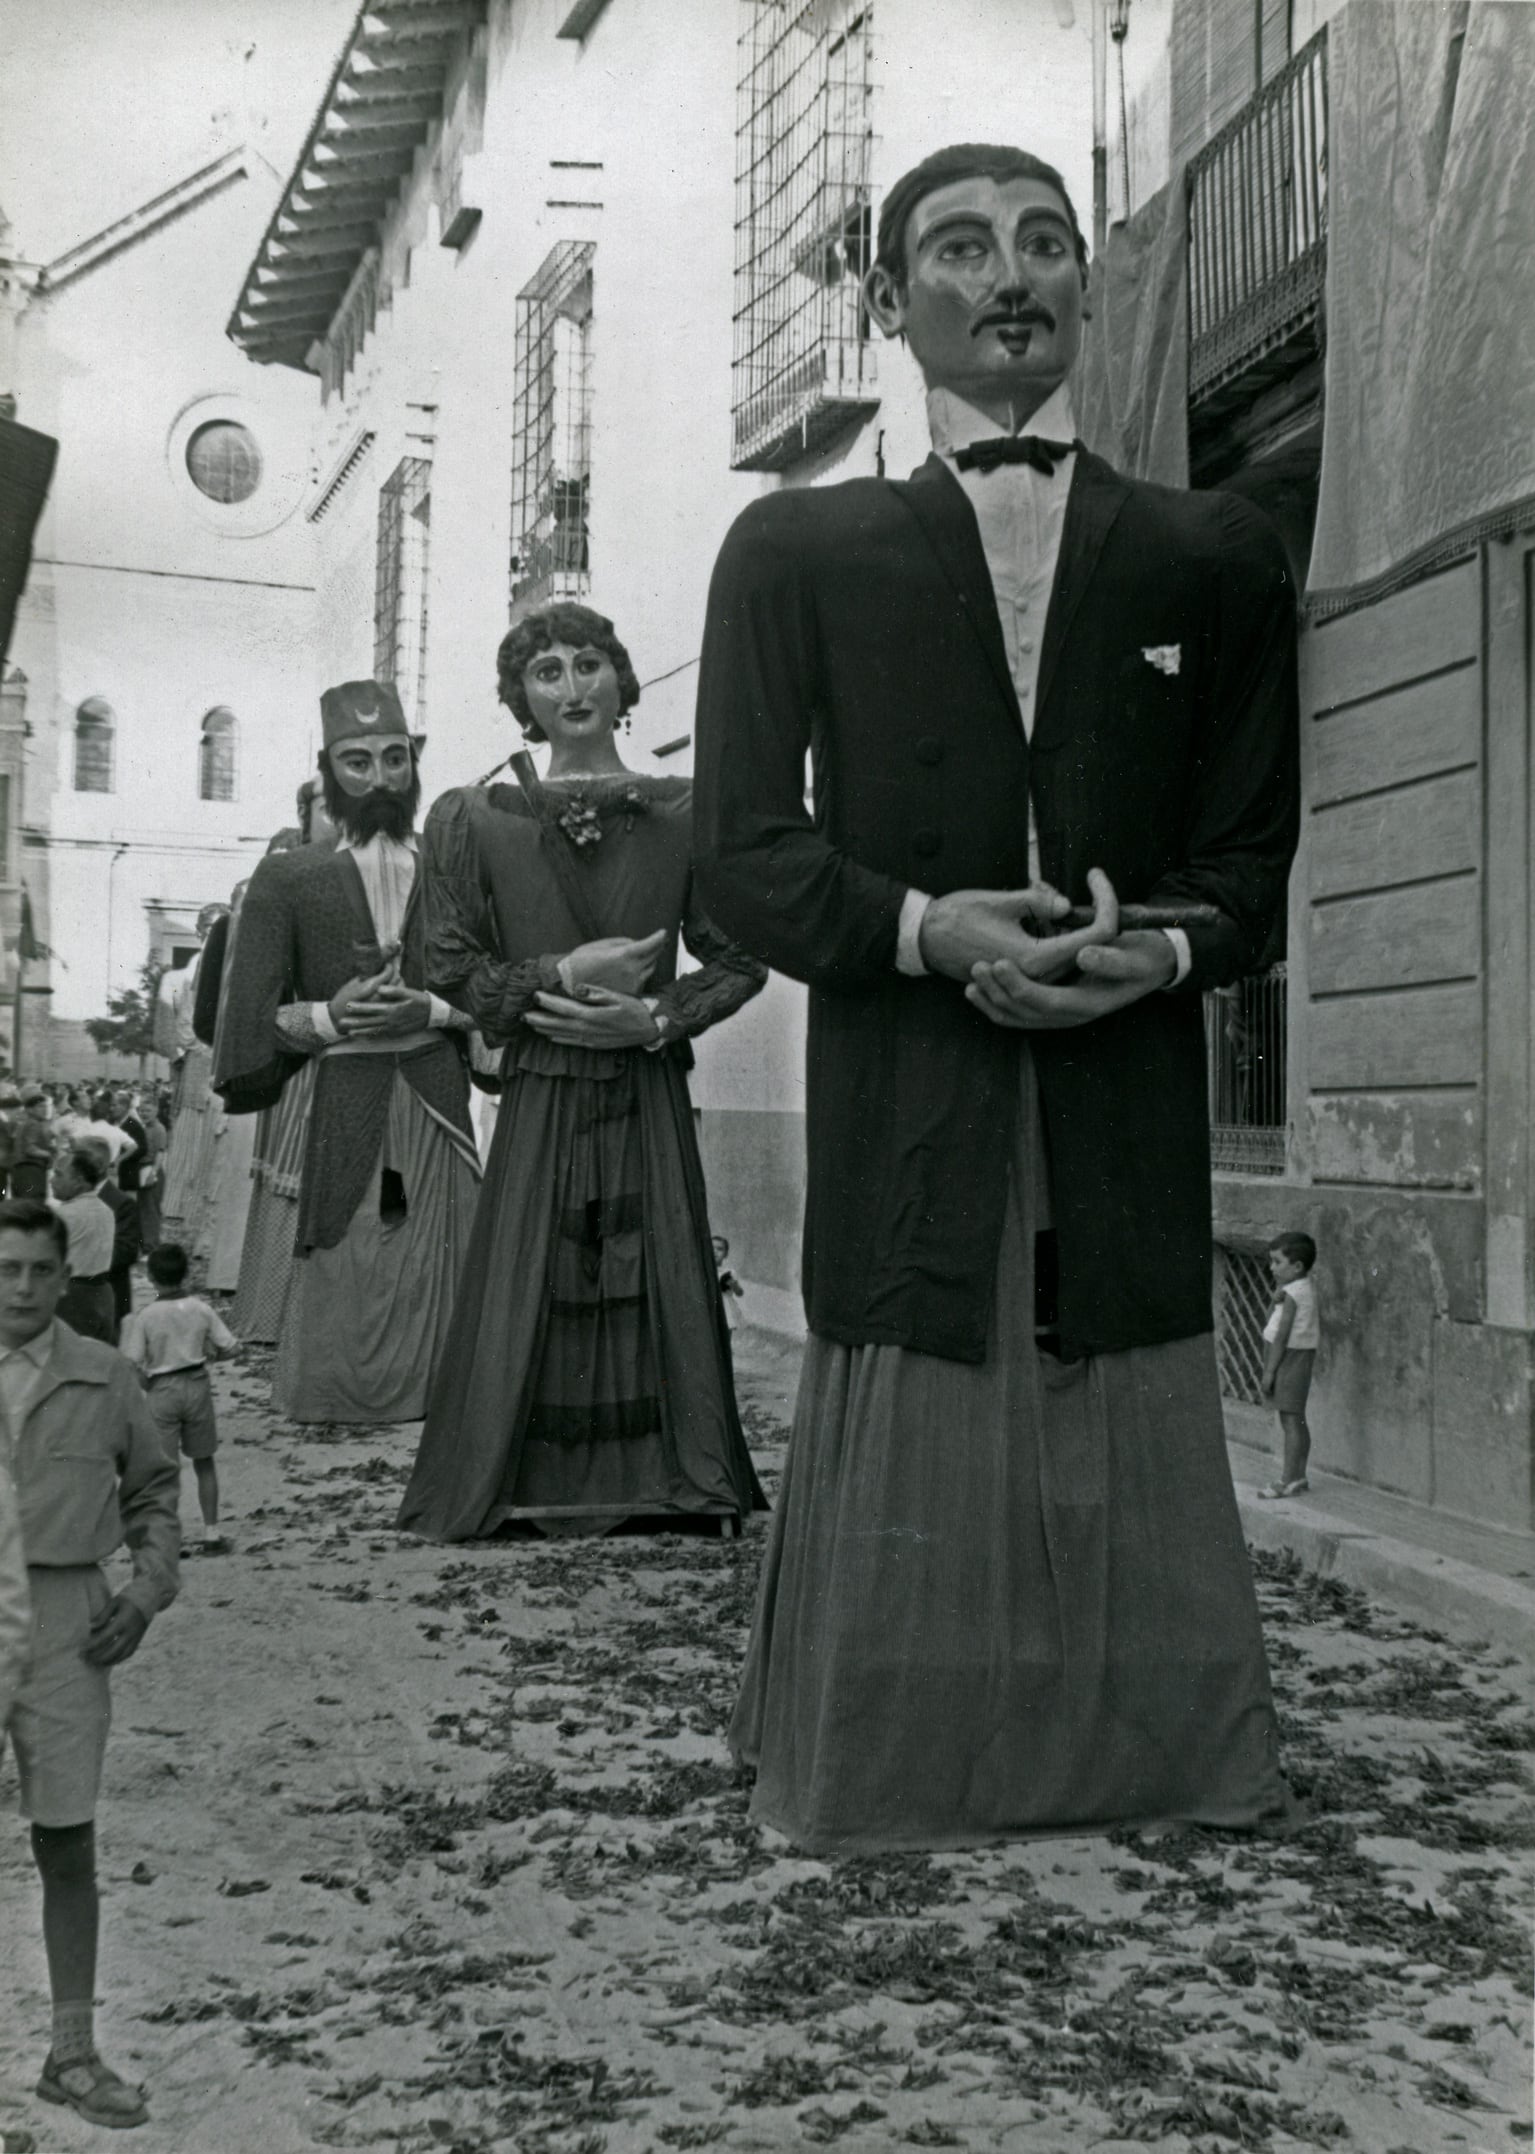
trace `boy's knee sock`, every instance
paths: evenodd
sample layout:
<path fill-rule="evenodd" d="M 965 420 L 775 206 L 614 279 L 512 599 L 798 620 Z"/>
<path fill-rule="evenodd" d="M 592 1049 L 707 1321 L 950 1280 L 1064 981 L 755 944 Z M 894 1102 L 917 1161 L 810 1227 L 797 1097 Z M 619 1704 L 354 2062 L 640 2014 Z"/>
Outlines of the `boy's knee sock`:
<path fill-rule="evenodd" d="M 62 2065 L 94 2054 L 94 2005 L 91 1999 L 54 2003 L 52 2017 L 52 2053 L 56 2062 Z"/>

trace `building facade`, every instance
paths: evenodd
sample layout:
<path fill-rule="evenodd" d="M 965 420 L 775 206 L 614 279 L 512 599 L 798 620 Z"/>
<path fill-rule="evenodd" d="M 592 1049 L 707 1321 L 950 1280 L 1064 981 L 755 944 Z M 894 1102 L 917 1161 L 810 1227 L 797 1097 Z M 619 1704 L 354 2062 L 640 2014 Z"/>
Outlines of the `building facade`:
<path fill-rule="evenodd" d="M 21 262 L 26 234 L 13 235 L 1 388 L 14 398 L 17 417 L 60 440 L 58 461 L 7 663 L 0 759 L 8 824 L 0 859 L 0 903 L 28 897 L 38 955 L 25 967 L 21 1069 L 63 1076 L 104 1074 L 108 1067 L 83 1028 L 152 963 L 184 962 L 199 908 L 229 895 L 274 830 L 294 820 L 293 793 L 315 758 L 317 723 L 307 645 L 313 613 L 310 533 L 300 513 L 313 397 L 303 382 L 252 371 L 222 336 L 232 264 L 261 231 L 277 181 L 266 165 L 238 150 L 215 159 L 48 265 Z M 13 1028 L 18 930 L 10 930 L 2 995 Z"/>
<path fill-rule="evenodd" d="M 1532 505 L 1514 481 L 1501 508 L 1451 530 L 1392 574 L 1318 592 L 1313 545 L 1319 502 L 1352 461 L 1348 424 L 1328 425 L 1329 381 L 1359 370 L 1347 300 L 1385 308 L 1385 255 L 1353 265 L 1328 319 L 1330 257 L 1348 204 L 1369 248 L 1409 239 L 1432 274 L 1432 217 L 1454 223 L 1456 187 L 1476 193 L 1469 140 L 1521 124 L 1495 95 L 1517 56 L 1491 43 L 1517 35 L 1519 10 L 1485 10 L 1469 45 L 1450 19 L 1393 25 L 1378 8 L 1362 26 L 1333 0 L 1234 8 L 1215 0 L 1177 0 L 1159 15 L 1160 56 L 1140 55 L 1132 173 L 1164 191 L 1141 213 L 1159 217 L 1172 189 L 1186 224 L 1188 471 L 1192 483 L 1243 490 L 1273 513 L 1289 548 L 1299 590 L 1304 824 L 1283 948 L 1272 967 L 1208 1007 L 1221 1367 L 1234 1430 L 1266 1445 L 1271 1433 L 1257 1385 L 1267 1295 L 1263 1247 L 1275 1232 L 1303 1228 L 1319 1241 L 1325 1343 L 1310 1413 L 1318 1464 L 1427 1505 L 1527 1534 L 1535 1526 L 1532 1215 L 1531 761 Z M 1402 168 L 1409 180 L 1395 202 L 1365 200 L 1367 135 L 1340 125 L 1335 46 L 1346 37 L 1355 76 L 1373 53 L 1377 85 L 1348 84 L 1352 110 L 1397 76 L 1431 116 Z M 1375 384 L 1416 364 L 1411 327 L 1397 322 Z M 1489 403 L 1477 420 L 1486 441 L 1518 433 L 1514 415 Z M 1420 448 L 1397 435 L 1387 454 L 1430 479 Z M 1350 518 L 1367 522 L 1356 473 Z M 1409 311 L 1430 312 L 1422 284 Z M 1111 140 L 1110 172 L 1127 162 Z"/>

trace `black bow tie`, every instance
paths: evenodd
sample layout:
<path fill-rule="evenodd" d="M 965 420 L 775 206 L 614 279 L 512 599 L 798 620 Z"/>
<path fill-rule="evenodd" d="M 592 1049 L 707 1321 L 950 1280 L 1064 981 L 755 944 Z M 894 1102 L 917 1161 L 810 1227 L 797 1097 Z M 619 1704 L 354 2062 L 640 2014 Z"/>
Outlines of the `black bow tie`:
<path fill-rule="evenodd" d="M 1073 444 L 1060 442 L 1033 435 L 1023 435 L 981 440 L 955 451 L 955 463 L 960 470 L 975 469 L 986 475 L 1004 464 L 1026 464 L 1046 475 L 1052 475 L 1058 463 L 1072 453 Z"/>

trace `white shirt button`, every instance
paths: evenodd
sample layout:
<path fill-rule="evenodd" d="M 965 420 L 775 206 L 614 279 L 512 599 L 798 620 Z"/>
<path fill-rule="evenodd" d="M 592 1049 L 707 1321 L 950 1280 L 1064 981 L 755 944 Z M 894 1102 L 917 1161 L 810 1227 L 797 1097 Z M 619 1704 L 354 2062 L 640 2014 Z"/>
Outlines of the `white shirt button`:
<path fill-rule="evenodd" d="M 1025 638 L 1020 641 L 1020 649 L 1026 653 L 1031 653 L 1034 649 L 1034 643 L 1032 639 Z"/>

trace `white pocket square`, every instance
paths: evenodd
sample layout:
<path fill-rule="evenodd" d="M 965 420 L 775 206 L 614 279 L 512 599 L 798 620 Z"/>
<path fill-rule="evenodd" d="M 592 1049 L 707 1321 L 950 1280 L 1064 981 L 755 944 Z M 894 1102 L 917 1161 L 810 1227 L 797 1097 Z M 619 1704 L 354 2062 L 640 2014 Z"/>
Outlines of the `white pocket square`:
<path fill-rule="evenodd" d="M 1181 644 L 1142 647 L 1142 655 L 1145 661 L 1160 672 L 1169 677 L 1178 675 L 1181 670 Z"/>

